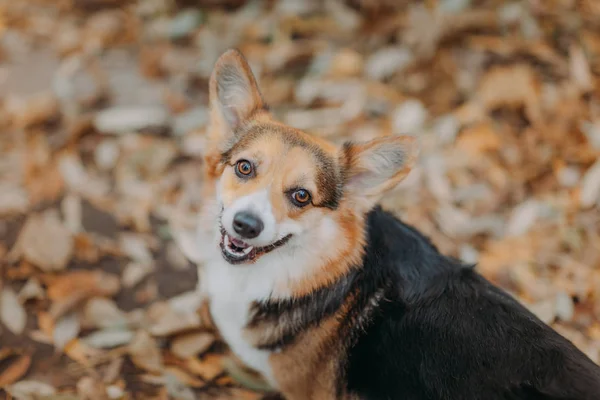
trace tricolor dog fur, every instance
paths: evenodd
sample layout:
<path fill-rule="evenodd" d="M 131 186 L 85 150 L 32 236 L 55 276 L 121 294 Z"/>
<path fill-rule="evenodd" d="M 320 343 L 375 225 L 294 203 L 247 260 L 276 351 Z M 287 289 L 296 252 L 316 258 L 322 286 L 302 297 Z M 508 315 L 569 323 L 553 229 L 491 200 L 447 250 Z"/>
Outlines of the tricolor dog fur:
<path fill-rule="evenodd" d="M 210 82 L 210 146 L 205 156 L 206 180 L 205 205 L 198 224 L 197 253 L 203 256 L 199 268 L 199 291 L 222 338 L 243 363 L 260 374 L 288 400 L 323 399 L 487 400 L 504 399 L 600 399 L 600 368 L 574 346 L 534 316 L 510 296 L 481 277 L 474 268 L 439 253 L 426 237 L 377 205 L 382 196 L 405 178 L 416 160 L 417 147 L 412 137 L 384 137 L 361 143 L 351 142 L 338 146 L 276 121 L 270 114 L 247 62 L 238 50 L 229 50 L 217 60 Z"/>

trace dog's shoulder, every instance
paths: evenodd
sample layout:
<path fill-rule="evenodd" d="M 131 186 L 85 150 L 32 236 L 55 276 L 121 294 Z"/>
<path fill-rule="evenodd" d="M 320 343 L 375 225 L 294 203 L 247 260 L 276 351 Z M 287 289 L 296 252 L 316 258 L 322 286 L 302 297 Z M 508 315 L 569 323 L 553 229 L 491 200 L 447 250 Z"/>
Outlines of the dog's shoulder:
<path fill-rule="evenodd" d="M 387 288 L 365 332 L 358 337 L 348 353 L 346 381 L 351 392 L 367 394 L 374 398 L 387 398 L 402 394 L 406 399 L 487 399 L 502 398 L 531 399 L 587 399 L 600 398 L 600 369 L 572 344 L 552 330 L 507 293 L 491 284 L 472 267 L 440 254 L 429 240 L 413 228 L 379 208 L 369 215 L 369 237 L 363 269 L 365 276 L 361 285 L 364 293 L 374 290 L 370 285 Z"/>

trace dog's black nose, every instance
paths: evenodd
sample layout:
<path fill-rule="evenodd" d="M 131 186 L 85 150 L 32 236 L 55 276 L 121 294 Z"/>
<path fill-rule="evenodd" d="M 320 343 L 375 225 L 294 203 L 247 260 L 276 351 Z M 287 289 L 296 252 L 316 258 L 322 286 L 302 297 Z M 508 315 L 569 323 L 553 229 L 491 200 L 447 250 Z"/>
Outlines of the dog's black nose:
<path fill-rule="evenodd" d="M 238 233 L 241 237 L 249 239 L 257 237 L 262 231 L 264 227 L 263 222 L 256 216 L 250 213 L 241 211 L 235 214 L 233 221 L 233 227 L 236 233 Z"/>

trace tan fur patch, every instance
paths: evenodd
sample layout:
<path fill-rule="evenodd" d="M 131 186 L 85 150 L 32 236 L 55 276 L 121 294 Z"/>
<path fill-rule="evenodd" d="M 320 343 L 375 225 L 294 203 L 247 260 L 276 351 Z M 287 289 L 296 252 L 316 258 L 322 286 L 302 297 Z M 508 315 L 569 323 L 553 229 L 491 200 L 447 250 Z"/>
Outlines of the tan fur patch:
<path fill-rule="evenodd" d="M 273 373 L 282 393 L 287 400 L 328 399 L 336 399 L 336 385 L 339 372 L 339 360 L 344 349 L 338 339 L 339 315 L 334 315 L 321 323 L 318 327 L 308 330 L 293 344 L 287 347 L 281 353 L 275 353 L 270 356 L 270 362 Z"/>

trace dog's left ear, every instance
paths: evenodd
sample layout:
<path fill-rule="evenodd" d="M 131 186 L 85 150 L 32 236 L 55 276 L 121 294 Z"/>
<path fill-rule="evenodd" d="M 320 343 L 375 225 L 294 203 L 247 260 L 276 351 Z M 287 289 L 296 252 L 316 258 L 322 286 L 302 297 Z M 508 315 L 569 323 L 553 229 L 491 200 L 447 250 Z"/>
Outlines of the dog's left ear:
<path fill-rule="evenodd" d="M 407 136 L 397 136 L 380 138 L 362 143 L 346 142 L 341 150 L 340 159 L 344 175 L 344 196 L 363 211 L 367 211 L 375 205 L 387 191 L 392 189 L 405 178 L 410 171 L 416 160 L 418 153 L 418 146 L 415 138 Z"/>
<path fill-rule="evenodd" d="M 221 142 L 225 141 L 231 146 L 236 128 L 258 110 L 266 108 L 255 78 L 245 57 L 237 50 L 231 49 L 221 55 L 216 63 L 211 76 L 209 86 L 209 97 L 211 113 L 211 123 L 219 136 Z"/>

